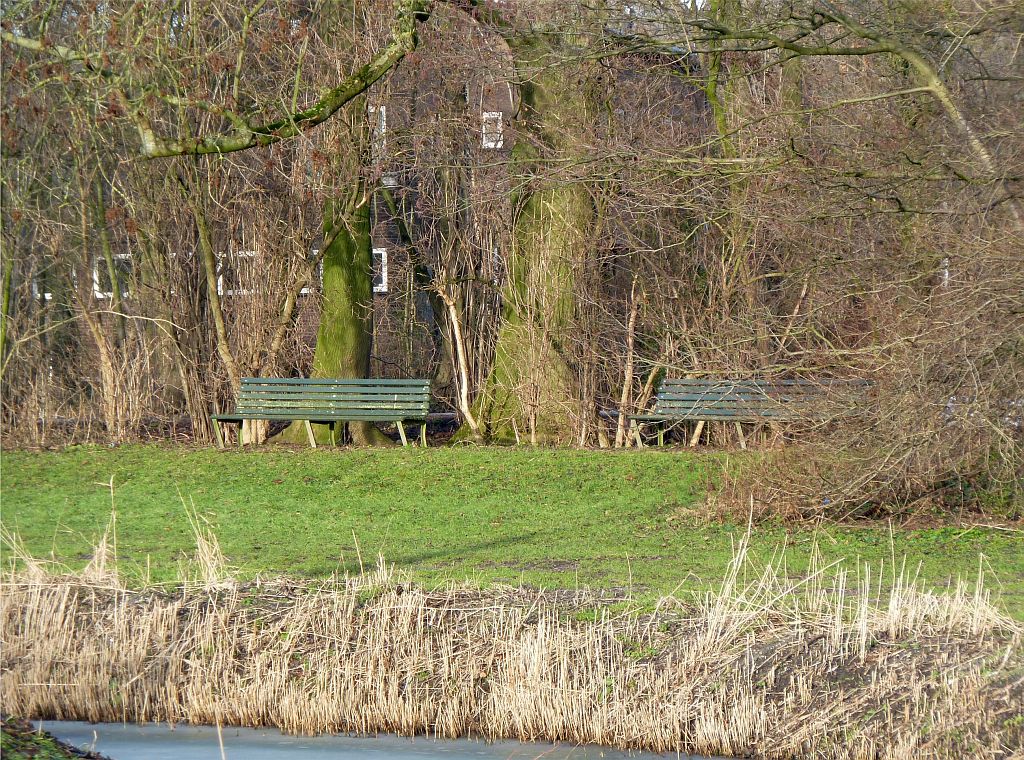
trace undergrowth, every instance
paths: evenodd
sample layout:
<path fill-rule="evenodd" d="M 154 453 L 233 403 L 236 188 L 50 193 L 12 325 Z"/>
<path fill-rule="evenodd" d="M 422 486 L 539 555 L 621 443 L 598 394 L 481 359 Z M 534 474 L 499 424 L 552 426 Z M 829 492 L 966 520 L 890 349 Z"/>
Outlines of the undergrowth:
<path fill-rule="evenodd" d="M 791 576 L 782 552 L 770 563 L 754 562 L 742 538 L 722 581 L 698 593 L 663 597 L 651 609 L 584 591 L 552 592 L 509 586 L 481 590 L 453 584 L 427 590 L 381 560 L 364 573 L 314 582 L 276 577 L 243 582 L 232 577 L 207 527 L 193 523 L 200 547 L 181 567 L 177 586 L 130 588 L 122 582 L 114 556 L 115 533 L 99 544 L 87 569 L 79 574 L 29 556 L 15 536 L 7 535 L 8 551 L 21 555 L 20 569 L 5 573 L 0 601 L 1 696 L 6 710 L 45 719 L 163 721 L 276 727 L 302 733 L 355 731 L 552 740 L 704 754 L 839 758 L 1007 758 L 1024 750 L 1020 711 L 1024 694 L 1022 628 L 993 605 L 982 576 L 942 593 L 928 590 L 904 563 L 876 567 L 827 562 L 815 551 L 809 572 Z"/>

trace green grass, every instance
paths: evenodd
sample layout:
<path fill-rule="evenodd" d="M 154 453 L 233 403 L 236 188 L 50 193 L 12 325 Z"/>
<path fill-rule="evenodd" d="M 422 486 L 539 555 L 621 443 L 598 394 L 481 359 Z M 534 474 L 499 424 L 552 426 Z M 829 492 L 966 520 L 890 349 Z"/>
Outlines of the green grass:
<path fill-rule="evenodd" d="M 73 567 L 82 566 L 109 519 L 112 502 L 117 512 L 117 547 L 121 568 L 160 581 L 175 579 L 180 564 L 195 548 L 183 502 L 191 504 L 212 524 L 228 561 L 244 577 L 266 572 L 313 576 L 358 571 L 360 559 L 372 565 L 378 553 L 427 584 L 453 579 L 482 583 L 524 583 L 548 587 L 598 586 L 634 589 L 640 597 L 701 588 L 719 580 L 746 526 L 703 521 L 705 493 L 727 463 L 723 455 L 667 451 L 621 453 L 490 448 L 354 450 L 264 448 L 256 451 L 222 452 L 149 445 L 115 448 L 77 447 L 61 452 L 4 452 L 2 456 L 2 521 L 37 557 L 53 557 Z M 976 575 L 981 554 L 991 587 L 1014 616 L 1024 620 L 1024 534 L 1013 530 L 960 527 L 889 531 L 888 526 L 832 526 L 815 530 L 763 525 L 753 530 L 751 557 L 767 561 L 785 547 L 789 570 L 802 573 L 816 544 L 826 558 L 868 562 L 874 571 L 904 557 L 935 587 Z"/>
<path fill-rule="evenodd" d="M 68 745 L 58 741 L 48 733 L 37 731 L 31 723 L 15 718 L 4 716 L 0 730 L 0 755 L 6 760 L 74 760 L 82 755 L 72 752 Z"/>

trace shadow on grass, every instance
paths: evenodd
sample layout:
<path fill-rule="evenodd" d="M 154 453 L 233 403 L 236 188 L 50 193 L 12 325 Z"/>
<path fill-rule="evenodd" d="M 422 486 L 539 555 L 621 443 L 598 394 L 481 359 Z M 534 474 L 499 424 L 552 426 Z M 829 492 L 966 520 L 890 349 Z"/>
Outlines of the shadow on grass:
<path fill-rule="evenodd" d="M 529 531 L 522 533 L 469 544 L 453 544 L 443 548 L 431 549 L 424 547 L 421 551 L 415 552 L 388 551 L 386 545 L 382 546 L 379 553 L 384 555 L 389 563 L 399 568 L 413 569 L 424 566 L 433 567 L 449 563 L 471 563 L 476 555 L 481 552 L 492 552 L 520 545 L 529 546 L 531 541 L 541 531 Z M 347 558 L 340 566 L 344 571 L 352 573 L 360 571 L 358 559 L 354 563 Z M 365 566 L 369 560 L 377 558 L 375 553 L 372 558 L 364 555 L 362 560 Z"/>

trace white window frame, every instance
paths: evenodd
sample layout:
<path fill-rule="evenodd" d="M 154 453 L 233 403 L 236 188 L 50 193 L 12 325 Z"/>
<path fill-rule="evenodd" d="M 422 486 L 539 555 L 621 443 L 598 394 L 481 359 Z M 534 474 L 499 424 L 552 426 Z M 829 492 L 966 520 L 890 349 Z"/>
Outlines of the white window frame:
<path fill-rule="evenodd" d="M 225 288 L 224 281 L 223 266 L 218 266 L 219 270 L 217 280 L 217 292 L 219 296 L 243 296 L 255 294 L 255 288 L 243 288 L 241 287 L 229 289 Z M 258 255 L 257 250 L 243 250 L 234 252 L 230 255 L 232 259 L 255 259 Z M 229 257 L 223 253 L 218 256 L 219 262 L 223 262 Z"/>
<path fill-rule="evenodd" d="M 48 291 L 40 291 L 39 279 L 39 275 L 37 274 L 31 278 L 31 292 L 33 300 L 38 300 L 41 298 L 46 301 L 52 301 L 52 292 Z"/>
<path fill-rule="evenodd" d="M 317 265 L 315 275 L 315 284 L 312 282 L 303 287 L 300 291 L 300 295 L 310 295 L 322 290 L 323 280 L 323 260 L 321 259 Z M 313 258 L 316 258 L 320 253 L 319 249 L 313 249 L 311 252 Z"/>
<path fill-rule="evenodd" d="M 373 285 L 373 292 L 377 294 L 384 294 L 388 293 L 388 248 L 374 247 L 372 251 L 374 262 L 380 261 L 380 285 Z"/>
<path fill-rule="evenodd" d="M 106 260 L 100 256 L 96 256 L 93 260 L 92 274 L 93 284 L 93 293 L 96 298 L 100 300 L 105 300 L 112 299 L 113 291 L 102 290 L 100 283 L 100 264 L 106 265 Z M 116 261 L 132 261 L 132 255 L 129 253 L 116 253 L 111 256 Z M 121 288 L 120 298 L 126 298 L 130 297 L 130 292 L 126 282 L 120 282 Z"/>
<path fill-rule="evenodd" d="M 481 148 L 489 150 L 497 150 L 504 148 L 504 114 L 500 111 L 483 111 L 481 117 Z"/>

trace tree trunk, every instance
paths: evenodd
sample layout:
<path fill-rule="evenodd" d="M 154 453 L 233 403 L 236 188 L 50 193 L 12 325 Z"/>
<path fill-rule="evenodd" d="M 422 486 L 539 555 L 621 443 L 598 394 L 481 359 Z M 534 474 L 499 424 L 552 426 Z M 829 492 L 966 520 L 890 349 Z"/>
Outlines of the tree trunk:
<path fill-rule="evenodd" d="M 564 442 L 572 438 L 574 412 L 578 410 L 573 371 L 566 359 L 564 346 L 574 319 L 575 269 L 585 253 L 588 235 L 594 224 L 595 211 L 587 186 L 576 177 L 551 176 L 549 171 L 537 168 L 545 158 L 556 157 L 563 162 L 582 155 L 584 148 L 575 135 L 591 121 L 592 101 L 582 72 L 550 65 L 557 57 L 557 46 L 541 35 L 517 40 L 512 48 L 523 85 L 522 98 L 525 131 L 513 153 L 514 164 L 525 175 L 520 185 L 532 188 L 532 193 L 523 200 L 515 220 L 508 278 L 504 290 L 504 323 L 499 333 L 494 364 L 481 396 L 479 420 L 492 440 L 521 440 L 520 432 L 527 431 L 532 443 Z"/>
<path fill-rule="evenodd" d="M 372 254 L 370 236 L 370 205 L 366 197 L 364 181 L 360 178 L 350 201 L 330 200 L 325 205 L 323 220 L 324 238 L 328 243 L 323 256 L 323 297 L 321 317 L 314 357 L 312 377 L 365 378 L 369 375 L 372 341 L 373 294 L 372 289 Z M 359 445 L 386 445 L 392 442 L 371 423 L 363 421 L 348 423 L 354 444 Z M 281 434 L 283 441 L 306 442 L 304 423 L 292 425 Z M 314 426 L 317 442 L 326 442 L 330 439 L 327 426 Z"/>

